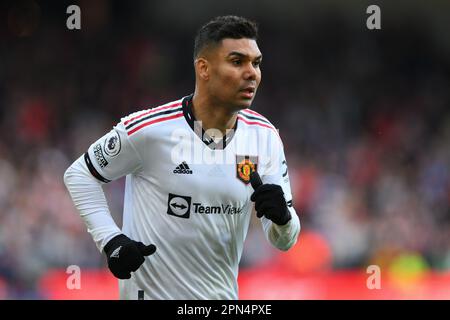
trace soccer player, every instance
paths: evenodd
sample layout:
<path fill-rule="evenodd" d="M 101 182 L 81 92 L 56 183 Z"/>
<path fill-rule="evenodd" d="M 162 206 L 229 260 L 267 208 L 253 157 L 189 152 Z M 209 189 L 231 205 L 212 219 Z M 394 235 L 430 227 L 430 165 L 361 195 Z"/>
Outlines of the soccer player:
<path fill-rule="evenodd" d="M 262 55 L 257 44 L 257 28 L 254 22 L 235 16 L 224 16 L 216 18 L 200 28 L 195 38 L 194 59 L 196 82 L 194 93 L 163 105 L 134 113 L 124 118 L 108 133 L 96 141 L 65 172 L 64 181 L 78 210 L 99 250 L 106 254 L 109 269 L 119 279 L 120 299 L 238 299 L 237 275 L 239 263 L 251 216 L 255 214 L 260 218 L 267 240 L 277 248 L 286 251 L 296 243 L 300 230 L 299 219 L 293 207 L 287 167 L 281 140 L 275 127 L 264 117 L 250 108 L 261 79 L 261 65 Z M 126 175 L 122 230 L 111 217 L 101 185 Z"/>

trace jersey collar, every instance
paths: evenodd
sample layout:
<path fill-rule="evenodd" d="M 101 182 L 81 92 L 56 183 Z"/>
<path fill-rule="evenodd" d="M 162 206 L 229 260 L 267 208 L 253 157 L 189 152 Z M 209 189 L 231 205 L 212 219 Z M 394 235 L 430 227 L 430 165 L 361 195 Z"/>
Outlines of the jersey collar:
<path fill-rule="evenodd" d="M 184 116 L 187 122 L 196 135 L 203 141 L 203 143 L 213 150 L 223 150 L 228 145 L 229 145 L 236 132 L 238 123 L 238 119 L 237 118 L 234 126 L 232 130 L 229 130 L 223 138 L 221 142 L 215 143 L 214 141 L 205 131 L 199 124 L 196 119 L 192 110 L 193 102 L 192 103 L 193 94 L 185 97 L 182 101 L 182 107 Z"/>

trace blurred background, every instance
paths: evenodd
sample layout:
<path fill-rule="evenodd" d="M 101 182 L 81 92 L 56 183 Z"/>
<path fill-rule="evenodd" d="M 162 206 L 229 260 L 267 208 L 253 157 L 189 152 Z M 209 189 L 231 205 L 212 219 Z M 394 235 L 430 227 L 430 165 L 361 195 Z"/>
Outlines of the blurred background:
<path fill-rule="evenodd" d="M 63 183 L 63 172 L 94 141 L 108 131 L 122 117 L 132 112 L 175 100 L 194 91 L 194 75 L 192 57 L 194 34 L 200 26 L 217 15 L 238 14 L 256 20 L 260 27 L 259 46 L 264 55 L 262 83 L 254 103 L 254 109 L 269 118 L 279 130 L 284 142 L 296 209 L 303 225 L 298 245 L 285 254 L 273 249 L 264 238 L 259 221 L 252 222 L 241 263 L 240 299 L 450 299 L 450 36 L 450 1 L 287 1 L 176 1 L 1 1 L 0 8 L 0 299 L 114 299 L 118 297 L 116 281 L 107 271 L 105 258 L 99 253 L 73 205 Z M 115 219 L 120 226 L 123 201 L 124 179 L 109 184 L 104 188 Z M 71 3 L 81 7 L 81 30 L 68 30 L 66 9 Z M 372 3 L 381 7 L 381 30 L 368 30 L 366 9 Z M 68 265 L 81 267 L 81 290 L 69 290 L 66 286 Z M 381 271 L 381 289 L 369 290 L 366 285 L 369 265 L 378 265 Z"/>

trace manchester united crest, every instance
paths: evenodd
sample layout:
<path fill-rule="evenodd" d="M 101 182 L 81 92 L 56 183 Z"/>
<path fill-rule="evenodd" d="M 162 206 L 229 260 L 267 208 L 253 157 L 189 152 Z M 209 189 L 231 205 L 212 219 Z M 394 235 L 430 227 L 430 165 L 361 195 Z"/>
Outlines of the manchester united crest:
<path fill-rule="evenodd" d="M 243 182 L 243 183 L 248 184 L 250 181 L 250 174 L 256 171 L 257 171 L 257 156 L 242 156 L 236 155 L 236 162 L 237 178 Z"/>

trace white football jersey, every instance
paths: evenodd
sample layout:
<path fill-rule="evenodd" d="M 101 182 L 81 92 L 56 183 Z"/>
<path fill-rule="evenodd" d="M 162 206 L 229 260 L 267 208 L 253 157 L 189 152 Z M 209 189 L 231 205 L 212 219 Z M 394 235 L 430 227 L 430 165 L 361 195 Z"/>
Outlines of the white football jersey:
<path fill-rule="evenodd" d="M 277 131 L 266 118 L 249 109 L 239 111 L 235 127 L 224 137 L 213 130 L 204 132 L 192 113 L 192 94 L 179 100 L 154 108 L 134 113 L 124 118 L 107 134 L 91 145 L 84 158 L 91 174 L 99 180 L 105 183 L 126 175 L 126 181 L 122 232 L 134 240 L 155 245 L 157 249 L 132 276 L 130 280 L 119 280 L 121 299 L 137 299 L 140 295 L 147 299 L 238 299 L 237 279 L 239 262 L 254 206 L 250 199 L 253 189 L 249 180 L 250 173 L 256 170 L 264 183 L 273 183 L 282 186 L 292 217 L 286 228 L 290 230 L 286 235 L 279 235 L 281 228 L 272 230 L 272 221 L 262 217 L 262 225 L 268 239 L 284 251 L 295 243 L 300 229 L 298 217 L 292 206 L 292 198 L 283 146 Z M 277 237 L 283 240 L 277 245 Z"/>

